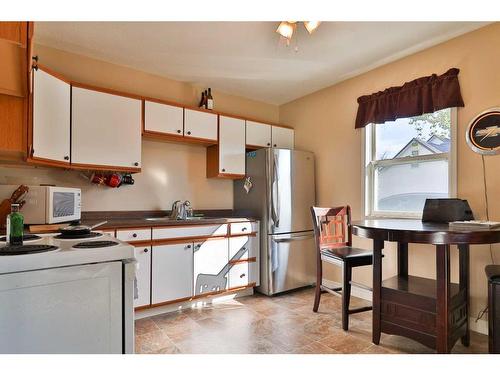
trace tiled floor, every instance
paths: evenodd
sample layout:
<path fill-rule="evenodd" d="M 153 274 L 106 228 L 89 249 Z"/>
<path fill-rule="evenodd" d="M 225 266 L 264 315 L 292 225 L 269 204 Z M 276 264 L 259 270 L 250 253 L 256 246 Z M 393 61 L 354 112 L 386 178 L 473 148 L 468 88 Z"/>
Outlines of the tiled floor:
<path fill-rule="evenodd" d="M 360 353 L 433 353 L 433 351 L 420 344 L 405 338 L 383 334 L 379 346 L 371 344 L 371 311 L 350 316 L 350 330 L 346 333 L 341 329 L 340 314 L 340 298 L 323 293 L 319 313 L 312 313 L 313 289 L 306 289 L 272 298 L 258 294 L 197 309 L 160 315 L 136 321 L 136 353 L 164 353 L 168 354 L 183 353 L 218 353 L 222 354 L 237 353 L 293 353 L 316 354 Z M 471 332 L 471 345 L 467 349 L 457 342 L 452 353 L 486 353 L 488 344 L 487 336 Z M 367 302 L 353 297 L 351 307 L 360 306 Z"/>

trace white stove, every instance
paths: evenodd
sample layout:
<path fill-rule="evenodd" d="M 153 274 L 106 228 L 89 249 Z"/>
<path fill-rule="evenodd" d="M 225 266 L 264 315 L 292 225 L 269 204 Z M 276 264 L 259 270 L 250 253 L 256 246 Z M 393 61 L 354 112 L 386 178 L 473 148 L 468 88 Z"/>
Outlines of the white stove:
<path fill-rule="evenodd" d="M 106 234 L 91 238 L 59 239 L 53 234 L 23 242 L 29 246 L 50 246 L 50 251 L 15 255 L 0 255 L 0 344 L 0 353 L 133 353 L 133 312 L 135 267 L 134 247 Z M 5 242 L 0 242 L 0 253 L 7 250 Z"/>

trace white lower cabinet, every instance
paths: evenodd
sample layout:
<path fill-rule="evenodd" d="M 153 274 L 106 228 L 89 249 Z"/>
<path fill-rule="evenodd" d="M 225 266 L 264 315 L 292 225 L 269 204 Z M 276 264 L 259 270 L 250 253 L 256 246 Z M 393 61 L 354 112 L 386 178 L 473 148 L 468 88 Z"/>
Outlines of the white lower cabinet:
<path fill-rule="evenodd" d="M 138 263 L 137 272 L 136 271 L 137 284 L 138 298 L 134 300 L 134 307 L 138 307 L 148 305 L 150 304 L 150 288 L 151 266 L 151 248 L 148 246 L 143 246 L 141 247 L 136 247 L 134 251 L 135 253 L 135 257 Z"/>
<path fill-rule="evenodd" d="M 229 289 L 241 287 L 254 283 L 259 286 L 259 264 L 255 261 L 245 261 L 238 263 L 230 265 L 229 276 Z"/>
<path fill-rule="evenodd" d="M 187 242 L 185 243 L 155 246 L 152 247 L 152 304 L 156 304 L 191 297 L 193 290 L 193 242 Z"/>
<path fill-rule="evenodd" d="M 197 295 L 214 292 L 227 289 L 227 278 L 229 269 L 228 260 L 228 238 L 221 239 L 211 239 L 195 243 L 194 252 L 194 267 L 193 282 L 195 287 L 194 294 Z"/>

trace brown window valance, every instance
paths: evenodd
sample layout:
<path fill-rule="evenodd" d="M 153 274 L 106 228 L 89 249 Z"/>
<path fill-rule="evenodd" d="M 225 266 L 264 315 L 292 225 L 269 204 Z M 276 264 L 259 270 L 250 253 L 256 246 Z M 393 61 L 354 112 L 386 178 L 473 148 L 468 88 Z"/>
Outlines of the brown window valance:
<path fill-rule="evenodd" d="M 358 98 L 359 105 L 355 124 L 355 128 L 362 128 L 371 123 L 379 124 L 388 121 L 392 121 L 398 118 L 411 117 L 433 112 L 441 109 L 453 107 L 463 107 L 464 103 L 461 94 L 458 78 L 459 68 L 451 68 L 445 73 L 439 76 L 435 74 L 410 81 L 399 87 L 391 87 L 385 90 L 369 95 L 365 95 Z"/>

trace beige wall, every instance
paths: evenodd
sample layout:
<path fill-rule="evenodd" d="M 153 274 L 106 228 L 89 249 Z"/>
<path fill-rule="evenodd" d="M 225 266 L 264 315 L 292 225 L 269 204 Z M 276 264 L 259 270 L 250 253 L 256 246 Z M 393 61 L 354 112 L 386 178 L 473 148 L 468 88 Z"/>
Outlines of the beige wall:
<path fill-rule="evenodd" d="M 459 79 L 466 107 L 458 109 L 458 196 L 467 199 L 478 218 L 485 218 L 485 208 L 481 157 L 470 150 L 465 141 L 465 131 L 469 122 L 477 113 L 494 106 L 500 107 L 500 22 L 491 25 L 389 64 L 286 104 L 280 107 L 280 121 L 295 127 L 296 148 L 315 151 L 317 160 L 317 197 L 319 205 L 340 205 L 348 203 L 352 206 L 354 218 L 359 219 L 362 214 L 362 174 L 361 163 L 362 131 L 354 128 L 358 97 L 401 84 L 412 79 L 434 73 L 444 73 L 449 67 L 458 67 L 460 71 Z M 471 252 L 471 282 L 472 314 L 476 314 L 486 303 L 486 281 L 483 267 L 491 262 L 488 246 L 473 246 Z M 500 200 L 496 199 L 500 194 L 500 156 L 488 156 L 486 160 L 486 166 L 490 219 L 500 220 Z M 410 246 L 410 272 L 417 275 L 435 277 L 435 262 L 433 250 L 425 246 Z M 384 264 L 384 277 L 395 274 L 395 246 L 386 244 Z M 354 280 L 371 283 L 371 270 L 355 270 Z M 340 274 L 335 270 L 329 270 L 326 277 L 340 281 Z M 369 241 L 356 239 L 354 245 L 370 247 Z M 453 255 L 453 279 L 457 280 L 456 254 Z M 496 246 L 496 261 L 500 263 L 500 246 Z"/>
<path fill-rule="evenodd" d="M 142 141 L 142 172 L 134 175 L 135 185 L 114 189 L 93 185 L 81 177 L 79 172 L 62 171 L 58 169 L 38 168 L 0 167 L 0 184 L 9 183 L 50 183 L 65 186 L 81 187 L 83 192 L 83 209 L 88 211 L 103 210 L 132 210 L 169 209 L 173 201 L 179 199 L 190 199 L 195 209 L 233 208 L 232 181 L 226 180 L 209 179 L 205 178 L 206 158 L 205 147 L 183 144 Z M 201 89 L 186 83 L 173 80 L 125 67 L 54 49 L 36 44 L 35 52 L 39 57 L 39 63 L 65 75 L 73 80 L 123 91 L 177 102 L 188 105 L 197 105 Z M 277 122 L 279 112 L 277 106 L 213 91 L 216 110 L 266 121 Z"/>

